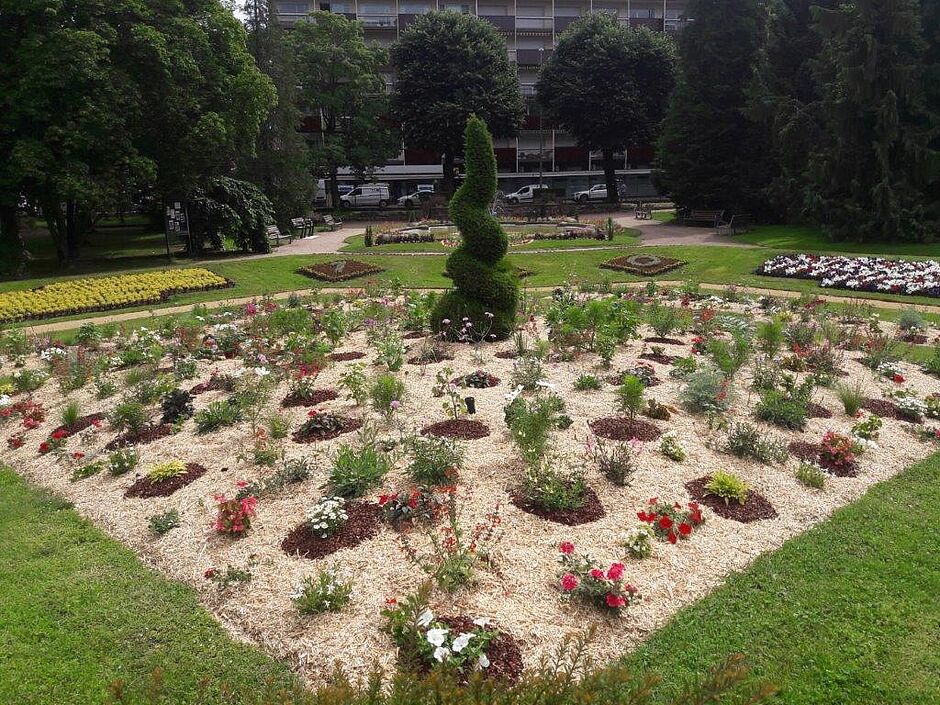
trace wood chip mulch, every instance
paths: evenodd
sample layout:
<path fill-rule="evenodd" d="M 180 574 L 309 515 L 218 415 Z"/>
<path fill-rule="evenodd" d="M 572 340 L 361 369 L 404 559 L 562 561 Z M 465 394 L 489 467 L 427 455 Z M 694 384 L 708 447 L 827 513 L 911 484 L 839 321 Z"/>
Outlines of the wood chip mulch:
<path fill-rule="evenodd" d="M 808 416 L 811 418 L 821 418 L 825 419 L 832 418 L 833 414 L 832 411 L 821 405 L 816 403 L 811 402 L 807 404 Z"/>
<path fill-rule="evenodd" d="M 482 676 L 488 680 L 496 680 L 510 684 L 517 683 L 523 671 L 523 664 L 521 650 L 518 643 L 513 636 L 490 625 L 483 628 L 488 632 L 496 632 L 497 636 L 491 641 L 484 652 L 490 662 L 489 666 L 481 671 Z M 462 616 L 445 616 L 438 619 L 456 634 L 476 631 L 479 627 L 475 625 L 470 617 Z M 468 664 L 466 672 L 460 674 L 460 679 L 463 684 L 467 683 L 474 672 L 472 664 Z"/>
<path fill-rule="evenodd" d="M 191 388 L 190 393 L 195 396 L 211 391 L 225 391 L 230 392 L 234 390 L 234 380 L 224 376 L 212 376 L 208 381 L 197 384 Z"/>
<path fill-rule="evenodd" d="M 517 352 L 513 350 L 505 350 L 494 353 L 494 357 L 501 359 L 516 359 L 518 356 Z"/>
<path fill-rule="evenodd" d="M 836 465 L 821 457 L 822 445 L 801 441 L 795 441 L 788 444 L 788 449 L 793 456 L 803 461 L 816 463 L 818 465 L 830 474 L 839 477 L 856 477 L 859 471 L 859 467 L 857 463 L 853 463 L 849 466 L 842 466 Z"/>
<path fill-rule="evenodd" d="M 148 426 L 138 432 L 127 432 L 115 438 L 105 446 L 105 450 L 110 451 L 129 446 L 148 444 L 173 434 L 173 428 L 172 424 L 166 423 Z"/>
<path fill-rule="evenodd" d="M 589 422 L 589 426 L 595 435 L 612 440 L 623 441 L 634 439 L 647 442 L 658 439 L 662 432 L 657 426 L 639 419 L 630 419 L 626 417 L 605 417 Z"/>
<path fill-rule="evenodd" d="M 66 438 L 81 432 L 91 426 L 97 421 L 102 421 L 106 418 L 104 414 L 96 413 L 92 413 L 81 417 L 71 424 L 59 426 L 52 431 L 52 434 L 64 431 Z"/>
<path fill-rule="evenodd" d="M 651 361 L 666 365 L 671 365 L 677 358 L 674 356 L 663 354 L 645 353 L 638 356 L 642 359 Z"/>
<path fill-rule="evenodd" d="M 434 364 L 446 361 L 450 361 L 454 360 L 454 355 L 448 352 L 432 351 L 428 353 L 424 353 L 408 358 L 407 362 L 412 365 L 423 365 Z"/>
<path fill-rule="evenodd" d="M 317 406 L 327 401 L 336 400 L 339 396 L 338 391 L 331 389 L 314 389 L 309 395 L 303 396 L 295 394 L 289 394 L 282 400 L 281 405 L 284 408 Z"/>
<path fill-rule="evenodd" d="M 517 507 L 525 512 L 553 522 L 569 526 L 575 526 L 595 521 L 605 516 L 606 512 L 595 491 L 588 487 L 585 493 L 585 502 L 580 508 L 571 510 L 558 510 L 548 509 L 532 502 L 520 492 L 514 491 L 510 493 L 511 502 Z"/>
<path fill-rule="evenodd" d="M 894 403 L 888 400 L 882 399 L 865 398 L 862 404 L 862 408 L 882 418 L 889 418 L 902 419 L 903 417 Z"/>
<path fill-rule="evenodd" d="M 653 336 L 653 337 L 643 338 L 644 342 L 657 344 L 661 344 L 680 345 L 684 346 L 686 344 L 682 341 L 674 338 Z"/>
<path fill-rule="evenodd" d="M 311 532 L 305 521 L 293 529 L 282 542 L 281 546 L 285 553 L 308 559 L 318 559 L 332 554 L 342 549 L 354 547 L 378 534 L 381 527 L 381 511 L 378 504 L 363 502 L 349 502 L 344 506 L 348 519 L 336 534 L 323 539 Z"/>
<path fill-rule="evenodd" d="M 466 419 L 450 419 L 435 423 L 421 429 L 421 434 L 463 440 L 474 440 L 490 436 L 490 429 L 482 422 Z"/>
<path fill-rule="evenodd" d="M 711 476 L 705 476 L 686 483 L 685 488 L 689 492 L 691 499 L 705 505 L 721 517 L 743 523 L 776 518 L 778 515 L 771 503 L 761 494 L 754 490 L 749 490 L 745 504 L 740 504 L 732 500 L 726 504 L 723 499 L 708 492 L 706 485 L 711 480 Z"/>
<path fill-rule="evenodd" d="M 328 359 L 335 362 L 348 361 L 361 359 L 366 357 L 365 353 L 358 351 L 350 351 L 344 352 L 332 353 L 328 355 Z"/>
<path fill-rule="evenodd" d="M 192 483 L 208 471 L 205 467 L 197 463 L 186 463 L 186 473 L 154 483 L 149 477 L 144 476 L 137 479 L 125 492 L 125 498 L 145 498 L 169 496 L 179 489 Z"/>
<path fill-rule="evenodd" d="M 478 380 L 473 384 L 469 383 L 468 379 L 471 375 L 465 375 L 456 377 L 450 381 L 456 385 L 466 385 L 467 388 L 477 388 L 477 389 L 494 387 L 500 384 L 500 379 L 492 374 L 487 373 L 485 379 L 486 380 Z M 481 381 L 485 382 L 482 384 L 478 383 Z"/>
<path fill-rule="evenodd" d="M 619 386 L 623 383 L 623 377 L 627 375 L 633 375 L 633 372 L 629 370 L 625 370 L 612 375 L 610 375 L 604 378 L 610 385 Z M 660 378 L 653 376 L 648 382 L 641 377 L 641 381 L 644 381 L 645 388 L 651 388 L 659 385 L 663 382 Z"/>
<path fill-rule="evenodd" d="M 341 428 L 325 432 L 307 432 L 303 428 L 299 429 L 292 434 L 293 441 L 299 443 L 309 443 L 330 440 L 344 434 L 356 431 L 363 425 L 361 420 L 343 416 L 338 416 L 342 423 Z"/>

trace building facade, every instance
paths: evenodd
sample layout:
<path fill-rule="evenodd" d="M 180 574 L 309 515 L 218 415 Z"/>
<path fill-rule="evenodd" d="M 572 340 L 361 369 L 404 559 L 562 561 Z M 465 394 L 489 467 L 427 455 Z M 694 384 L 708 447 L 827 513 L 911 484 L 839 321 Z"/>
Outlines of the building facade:
<path fill-rule="evenodd" d="M 647 27 L 655 31 L 678 32 L 691 20 L 685 15 L 686 0 L 476 0 L 462 2 L 451 0 L 330 0 L 308 1 L 284 0 L 276 3 L 280 22 L 287 27 L 314 10 L 335 11 L 362 23 L 367 40 L 383 46 L 390 46 L 417 16 L 435 10 L 455 11 L 478 16 L 494 25 L 505 38 L 510 59 L 517 65 L 521 90 L 526 99 L 527 112 L 518 137 L 496 140 L 494 145 L 499 171 L 500 188 L 507 193 L 528 184 L 542 182 L 567 195 L 603 180 L 601 156 L 577 146 L 572 136 L 554 128 L 541 118 L 535 99 L 535 85 L 540 66 L 551 56 L 556 39 L 577 17 L 596 12 L 612 13 L 625 25 Z M 440 157 L 420 150 L 403 147 L 401 153 L 376 173 L 377 180 L 389 182 L 395 195 L 442 178 Z M 648 196 L 654 194 L 649 178 L 652 149 L 644 146 L 616 156 L 622 163 L 617 175 L 625 182 L 628 195 Z M 384 77 L 390 89 L 395 77 L 390 69 Z M 307 130 L 316 131 L 316 119 L 307 122 Z"/>

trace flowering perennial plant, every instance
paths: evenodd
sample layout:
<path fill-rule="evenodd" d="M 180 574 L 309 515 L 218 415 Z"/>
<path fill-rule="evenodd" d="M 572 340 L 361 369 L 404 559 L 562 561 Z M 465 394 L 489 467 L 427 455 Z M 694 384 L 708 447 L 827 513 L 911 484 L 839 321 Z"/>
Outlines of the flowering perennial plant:
<path fill-rule="evenodd" d="M 624 580 L 625 566 L 620 562 L 612 562 L 607 569 L 602 569 L 592 557 L 586 554 L 577 554 L 573 543 L 565 541 L 558 546 L 558 559 L 562 567 L 559 578 L 559 586 L 565 598 L 576 597 L 604 609 L 617 613 L 642 600 L 639 590 Z"/>
<path fill-rule="evenodd" d="M 352 583 L 341 579 L 333 569 L 319 571 L 316 577 L 307 577 L 299 584 L 295 588 L 291 598 L 295 606 L 301 614 L 308 615 L 339 611 L 348 603 L 352 590 Z"/>
<path fill-rule="evenodd" d="M 256 515 L 257 499 L 254 495 L 237 496 L 230 498 L 226 497 L 224 493 L 219 493 L 212 496 L 217 506 L 217 515 L 212 526 L 218 533 L 238 537 L 243 535 L 251 526 L 252 519 Z M 238 482 L 239 489 L 248 485 L 243 481 Z"/>
<path fill-rule="evenodd" d="M 855 442 L 849 437 L 830 431 L 823 436 L 821 443 L 820 461 L 826 468 L 837 472 L 850 470 L 855 464 L 856 459 L 855 448 Z"/>
<path fill-rule="evenodd" d="M 444 513 L 448 505 L 448 495 L 453 494 L 457 489 L 453 486 L 426 487 L 422 486 L 413 489 L 406 493 L 394 492 L 380 495 L 378 502 L 382 512 L 383 519 L 397 529 L 402 529 L 407 525 L 434 521 Z"/>
<path fill-rule="evenodd" d="M 341 497 L 325 497 L 320 499 L 316 505 L 306 513 L 306 523 L 309 530 L 320 538 L 324 539 L 334 535 L 339 531 L 348 519 L 348 514 L 345 509 L 345 499 Z"/>
<path fill-rule="evenodd" d="M 647 558 L 652 554 L 653 548 L 652 540 L 656 537 L 653 530 L 648 524 L 642 524 L 627 531 L 619 543 L 626 551 L 629 557 L 637 559 Z"/>
<path fill-rule="evenodd" d="M 648 524 L 658 538 L 674 544 L 680 539 L 688 539 L 693 533 L 696 528 L 704 522 L 704 517 L 697 502 L 689 502 L 684 509 L 678 502 L 670 504 L 655 497 L 650 499 L 646 510 L 637 512 L 637 516 L 639 520 Z"/>

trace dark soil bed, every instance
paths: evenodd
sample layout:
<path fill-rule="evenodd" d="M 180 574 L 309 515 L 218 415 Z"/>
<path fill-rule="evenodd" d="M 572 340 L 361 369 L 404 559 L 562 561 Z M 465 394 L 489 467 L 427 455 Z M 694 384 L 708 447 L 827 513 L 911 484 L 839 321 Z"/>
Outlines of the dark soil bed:
<path fill-rule="evenodd" d="M 421 434 L 463 440 L 474 440 L 490 436 L 490 429 L 482 422 L 466 419 L 450 419 L 445 421 L 437 422 L 421 429 Z"/>
<path fill-rule="evenodd" d="M 138 432 L 128 432 L 121 435 L 112 440 L 105 446 L 105 450 L 110 451 L 129 446 L 148 444 L 173 434 L 173 426 L 168 423 L 162 423 L 158 425 L 147 427 Z"/>
<path fill-rule="evenodd" d="M 61 425 L 54 429 L 52 434 L 64 431 L 66 438 L 81 432 L 91 426 L 97 421 L 101 421 L 105 419 L 105 415 L 98 413 L 93 413 L 81 417 L 71 424 L 67 425 Z"/>
<path fill-rule="evenodd" d="M 364 276 L 381 273 L 385 269 L 357 260 L 336 260 L 330 262 L 307 265 L 297 270 L 299 274 L 323 281 L 334 282 L 344 281 Z"/>
<path fill-rule="evenodd" d="M 644 342 L 657 344 L 684 345 L 686 344 L 683 341 L 673 338 L 653 336 L 653 337 L 644 338 Z"/>
<path fill-rule="evenodd" d="M 594 490 L 589 488 L 585 491 L 585 501 L 581 508 L 570 510 L 552 510 L 531 502 L 520 492 L 514 491 L 510 493 L 511 502 L 517 507 L 525 512 L 553 522 L 569 526 L 579 525 L 595 521 L 605 516 L 605 510 Z"/>
<path fill-rule="evenodd" d="M 902 339 L 905 342 L 916 344 L 926 344 L 928 341 L 928 336 L 921 334 L 910 334 L 902 337 Z"/>
<path fill-rule="evenodd" d="M 613 259 L 599 265 L 602 268 L 640 275 L 658 275 L 681 267 L 686 263 L 676 259 L 646 254 L 636 254 Z"/>
<path fill-rule="evenodd" d="M 451 380 L 453 384 L 460 385 L 464 385 L 468 388 L 480 389 L 493 387 L 499 385 L 500 379 L 492 374 L 486 373 L 485 377 L 481 376 L 476 376 L 470 381 L 471 374 L 460 376 Z"/>
<path fill-rule="evenodd" d="M 518 356 L 517 352 L 513 350 L 505 350 L 494 353 L 494 357 L 501 359 L 516 359 Z"/>
<path fill-rule="evenodd" d="M 339 396 L 338 392 L 332 389 L 315 389 L 309 395 L 303 396 L 295 394 L 289 394 L 281 401 L 281 406 L 285 408 L 298 407 L 305 407 L 316 406 L 325 402 L 337 399 Z"/>
<path fill-rule="evenodd" d="M 124 496 L 128 498 L 145 498 L 169 496 L 179 489 L 193 482 L 208 471 L 205 467 L 196 463 L 186 463 L 186 473 L 175 477 L 156 482 L 145 476 L 138 479 L 127 489 Z"/>
<path fill-rule="evenodd" d="M 381 526 L 379 505 L 373 503 L 351 502 L 344 505 L 348 518 L 337 533 L 326 538 L 321 538 L 309 530 L 305 522 L 293 529 L 282 542 L 281 546 L 285 553 L 309 559 L 318 559 L 332 554 L 339 550 L 353 547 L 376 536 Z"/>
<path fill-rule="evenodd" d="M 340 435 L 358 430 L 362 425 L 362 420 L 341 416 L 335 416 L 341 421 L 341 425 L 338 429 L 320 430 L 309 430 L 302 427 L 292 434 L 293 441 L 299 443 L 309 443 L 328 440 L 338 437 Z"/>
<path fill-rule="evenodd" d="M 633 374 L 632 370 L 626 370 L 607 376 L 605 379 L 610 385 L 621 386 L 624 376 Z M 657 386 L 661 384 L 662 380 L 654 376 L 647 382 L 642 377 L 641 379 L 644 383 L 645 387 L 649 388 Z"/>
<path fill-rule="evenodd" d="M 357 351 L 350 351 L 346 352 L 332 353 L 328 356 L 328 360 L 336 362 L 347 361 L 362 359 L 366 357 L 365 353 Z"/>
<path fill-rule="evenodd" d="M 641 441 L 652 441 L 658 439 L 662 432 L 658 427 L 648 422 L 638 419 L 630 419 L 626 417 L 605 417 L 590 422 L 589 426 L 596 435 L 610 440 L 627 441 L 635 438 Z"/>
<path fill-rule="evenodd" d="M 793 456 L 803 461 L 815 463 L 832 475 L 839 477 L 856 477 L 858 474 L 858 466 L 856 462 L 849 466 L 838 466 L 827 461 L 820 456 L 822 449 L 822 445 L 801 441 L 795 441 L 788 444 L 788 449 Z"/>
<path fill-rule="evenodd" d="M 708 507 L 717 514 L 724 518 L 745 523 L 777 517 L 777 512 L 768 500 L 756 490 L 749 490 L 746 501 L 743 505 L 733 501 L 726 504 L 722 498 L 708 493 L 706 486 L 711 479 L 709 475 L 686 483 L 685 487 L 692 499 Z"/>
<path fill-rule="evenodd" d="M 833 414 L 830 410 L 823 406 L 812 402 L 807 404 L 808 416 L 811 418 L 821 418 L 825 419 L 832 418 Z"/>
<path fill-rule="evenodd" d="M 659 364 L 670 365 L 677 359 L 677 357 L 664 354 L 644 353 L 639 356 L 639 358 L 659 363 Z"/>
<path fill-rule="evenodd" d="M 488 632 L 496 632 L 497 636 L 491 640 L 484 652 L 491 665 L 481 671 L 482 676 L 489 680 L 497 680 L 505 683 L 514 684 L 518 681 L 522 673 L 523 666 L 521 650 L 513 636 L 488 625 L 484 629 Z M 464 616 L 445 616 L 438 619 L 454 633 L 472 633 L 480 628 L 472 622 L 471 618 Z M 474 672 L 472 664 L 468 664 L 466 672 L 459 675 L 461 683 L 466 684 Z M 422 674 L 428 673 L 430 669 L 422 669 Z"/>
<path fill-rule="evenodd" d="M 865 398 L 862 404 L 862 408 L 882 418 L 893 418 L 898 419 L 903 418 L 895 404 L 888 400 L 881 399 Z"/>
<path fill-rule="evenodd" d="M 234 390 L 234 380 L 226 376 L 211 376 L 208 381 L 197 384 L 191 388 L 190 393 L 195 396 L 211 391 L 225 391 L 230 392 Z"/>

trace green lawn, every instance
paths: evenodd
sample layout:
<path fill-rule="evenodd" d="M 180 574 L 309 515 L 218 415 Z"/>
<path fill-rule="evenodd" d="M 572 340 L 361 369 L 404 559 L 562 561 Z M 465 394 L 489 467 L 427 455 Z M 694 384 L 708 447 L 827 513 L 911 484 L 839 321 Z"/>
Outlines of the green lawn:
<path fill-rule="evenodd" d="M 91 705 L 103 701 L 107 685 L 117 678 L 127 681 L 129 689 L 140 692 L 154 668 L 164 669 L 169 704 L 183 705 L 195 702 L 200 681 L 205 679 L 209 702 L 218 702 L 222 685 L 229 684 L 244 692 L 258 689 L 268 681 L 290 688 L 295 682 L 286 666 L 263 655 L 258 649 L 234 642 L 199 604 L 195 592 L 182 584 L 166 580 L 138 561 L 134 554 L 78 516 L 64 501 L 29 487 L 8 468 L 0 467 L 0 703 L 12 705 Z"/>
<path fill-rule="evenodd" d="M 875 243 L 835 242 L 831 240 L 818 228 L 807 226 L 784 225 L 757 226 L 752 232 L 734 237 L 735 241 L 791 252 L 833 252 L 849 254 L 868 254 L 894 256 L 923 257 L 940 257 L 940 243 L 932 243 L 928 244 L 899 242 L 891 243 Z"/>
<path fill-rule="evenodd" d="M 579 239 L 575 240 L 547 240 L 535 241 L 530 243 L 510 246 L 510 254 L 515 250 L 563 250 L 591 248 L 608 248 L 618 246 L 629 246 L 639 244 L 639 232 L 632 229 L 622 229 L 616 233 L 612 241 L 604 240 Z M 365 247 L 363 234 L 346 238 L 346 244 L 340 249 L 344 252 L 351 252 L 376 254 L 399 252 L 452 253 L 454 248 L 445 247 L 438 239 L 431 243 L 403 243 L 374 246 L 370 248 Z"/>
<path fill-rule="evenodd" d="M 793 705 L 929 705 L 940 703 L 940 546 L 935 535 L 940 523 L 940 454 L 936 454 L 893 479 L 872 488 L 860 501 L 837 511 L 830 520 L 785 544 L 780 550 L 764 556 L 707 597 L 680 612 L 636 652 L 624 660 L 636 670 L 649 669 L 665 677 L 663 696 L 676 691 L 676 683 L 690 678 L 731 651 L 745 652 L 752 667 L 751 681 L 770 681 L 783 688 L 777 702 Z"/>

